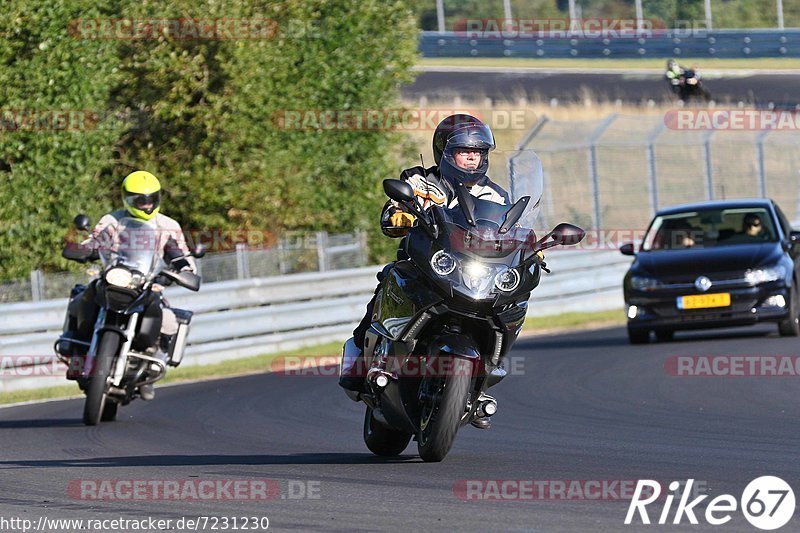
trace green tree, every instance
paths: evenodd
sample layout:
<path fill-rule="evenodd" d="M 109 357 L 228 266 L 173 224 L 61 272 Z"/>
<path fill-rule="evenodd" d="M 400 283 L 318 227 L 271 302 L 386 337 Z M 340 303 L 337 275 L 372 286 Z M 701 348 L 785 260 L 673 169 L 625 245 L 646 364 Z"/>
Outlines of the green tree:
<path fill-rule="evenodd" d="M 302 0 L 230 0 L 225 2 L 177 0 L 121 0 L 96 9 L 90 0 L 13 0 L 12 11 L 20 16 L 2 19 L 0 31 L 7 36 L 0 49 L 5 92 L 2 107 L 92 109 L 131 120 L 104 120 L 100 127 L 72 133 L 2 133 L 1 190 L 9 200 L 2 208 L 2 278 L 19 277 L 32 268 L 62 269 L 67 264 L 59 258 L 60 245 L 73 215 L 82 210 L 95 218 L 118 205 L 118 185 L 124 175 L 136 168 L 149 169 L 161 178 L 165 188 L 164 211 L 180 220 L 186 228 L 207 229 L 255 228 L 274 234 L 291 229 L 345 231 L 366 227 L 373 231 L 373 259 L 383 255 L 392 245 L 376 234 L 377 219 L 383 200 L 380 179 L 396 175 L 408 141 L 394 131 L 329 131 L 323 128 L 285 129 L 274 119 L 284 111 L 384 109 L 398 106 L 398 87 L 411 79 L 409 68 L 416 59 L 417 29 L 406 3 L 398 1 Z M 163 30 L 151 40 L 82 39 L 68 33 L 69 21 L 86 18 L 274 20 L 276 31 L 256 38 L 197 39 Z"/>

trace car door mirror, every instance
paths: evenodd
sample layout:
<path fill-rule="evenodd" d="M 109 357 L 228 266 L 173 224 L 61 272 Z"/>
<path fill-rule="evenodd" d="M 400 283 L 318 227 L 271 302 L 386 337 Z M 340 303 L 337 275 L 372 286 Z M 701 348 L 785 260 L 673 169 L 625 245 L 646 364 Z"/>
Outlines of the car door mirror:
<path fill-rule="evenodd" d="M 620 246 L 619 250 L 622 255 L 632 256 L 636 256 L 635 248 L 633 243 L 626 243 L 621 246 Z"/>

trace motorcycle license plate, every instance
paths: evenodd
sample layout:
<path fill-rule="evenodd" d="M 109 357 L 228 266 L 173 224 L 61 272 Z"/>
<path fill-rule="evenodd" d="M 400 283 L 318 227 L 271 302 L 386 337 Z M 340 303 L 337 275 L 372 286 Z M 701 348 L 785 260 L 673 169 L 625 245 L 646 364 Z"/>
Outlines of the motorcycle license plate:
<path fill-rule="evenodd" d="M 695 295 L 679 297 L 677 299 L 677 305 L 678 309 L 699 309 L 725 307 L 730 306 L 731 300 L 730 293 L 712 293 L 714 294 Z"/>

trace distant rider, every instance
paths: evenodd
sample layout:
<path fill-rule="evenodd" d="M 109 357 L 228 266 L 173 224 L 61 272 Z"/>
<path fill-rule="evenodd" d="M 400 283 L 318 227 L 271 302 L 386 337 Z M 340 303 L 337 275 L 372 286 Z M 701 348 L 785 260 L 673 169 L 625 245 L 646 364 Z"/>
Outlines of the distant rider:
<path fill-rule="evenodd" d="M 91 232 L 91 236 L 80 245 L 85 248 L 94 250 L 95 258 L 98 248 L 108 245 L 108 238 L 114 234 L 121 218 L 131 217 L 148 222 L 158 230 L 158 240 L 156 244 L 166 258 L 187 256 L 173 263 L 175 267 L 196 273 L 196 266 L 185 240 L 180 224 L 172 218 L 160 213 L 161 187 L 159 180 L 151 173 L 139 170 L 130 174 L 122 181 L 122 200 L 124 208 L 104 215 Z M 96 280 L 93 280 L 80 295 L 74 297 L 68 311 L 68 327 L 64 337 L 90 340 L 98 308 L 94 300 Z M 159 343 L 164 353 L 171 337 L 178 332 L 177 317 L 162 297 L 162 323 Z M 150 400 L 154 397 L 153 384 L 140 386 L 140 395 L 143 400 Z M 72 364 L 67 374 L 68 378 L 75 379 L 81 366 Z M 70 347 L 59 344 L 56 346 L 63 355 L 72 355 Z M 155 353 L 157 347 L 151 347 Z"/>

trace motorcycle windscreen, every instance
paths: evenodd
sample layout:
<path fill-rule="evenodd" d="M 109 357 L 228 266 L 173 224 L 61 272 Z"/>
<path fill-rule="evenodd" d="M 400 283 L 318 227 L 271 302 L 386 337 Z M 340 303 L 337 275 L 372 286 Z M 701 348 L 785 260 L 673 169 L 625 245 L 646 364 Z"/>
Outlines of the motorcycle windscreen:
<path fill-rule="evenodd" d="M 467 214 L 458 206 L 451 209 L 443 210 L 443 236 L 448 242 L 443 247 L 453 252 L 462 253 L 488 258 L 498 258 L 505 257 L 528 244 L 528 236 L 532 230 L 519 226 L 519 220 L 509 231 L 503 231 L 502 227 L 514 205 L 503 205 L 488 200 L 474 199 L 473 204 L 474 225 L 467 220 Z M 526 216 L 524 211 L 520 219 Z M 526 212 L 531 209 L 530 204 Z"/>
<path fill-rule="evenodd" d="M 544 175 L 542 162 L 538 155 L 532 150 L 520 150 L 506 153 L 509 189 L 512 203 L 525 196 L 530 197 L 529 205 L 517 224 L 520 228 L 532 229 L 536 226 L 541 210 L 541 203 L 544 191 Z"/>
<path fill-rule="evenodd" d="M 123 265 L 142 274 L 147 278 L 154 277 L 164 266 L 162 256 L 161 233 L 148 222 L 129 217 L 119 219 L 117 226 L 108 226 L 98 238 L 100 245 L 100 256 L 104 269 L 112 266 Z"/>

